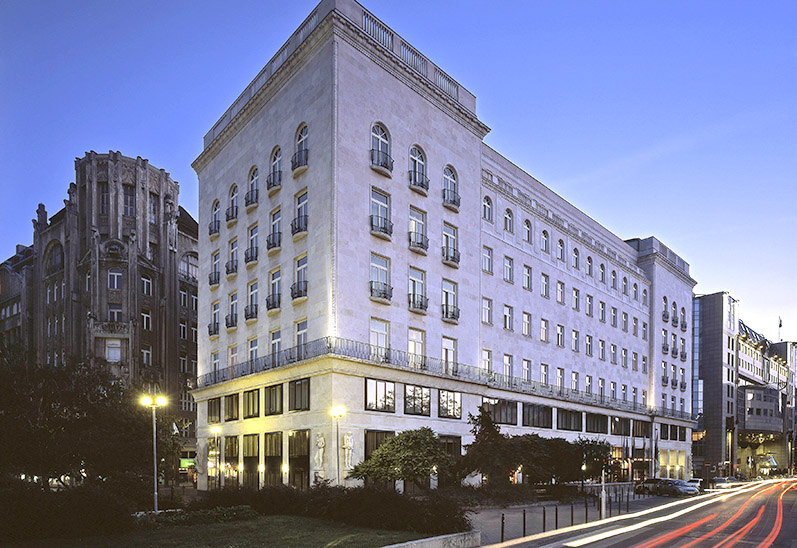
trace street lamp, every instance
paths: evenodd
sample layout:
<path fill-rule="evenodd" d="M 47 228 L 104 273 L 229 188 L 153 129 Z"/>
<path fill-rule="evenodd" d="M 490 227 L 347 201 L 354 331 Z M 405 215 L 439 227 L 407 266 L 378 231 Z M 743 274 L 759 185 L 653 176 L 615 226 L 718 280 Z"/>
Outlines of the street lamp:
<path fill-rule="evenodd" d="M 141 398 L 140 402 L 143 406 L 152 408 L 152 425 L 153 447 L 153 465 L 154 507 L 154 512 L 158 514 L 158 477 L 157 454 L 156 442 L 157 438 L 156 433 L 156 409 L 167 405 L 167 399 L 163 396 L 156 396 L 153 401 L 152 397 L 146 395 Z"/>
<path fill-rule="evenodd" d="M 340 452 L 339 419 L 345 415 L 345 409 L 341 406 L 333 406 L 330 411 L 330 415 L 335 419 L 336 431 L 335 437 L 336 443 L 335 442 L 336 450 L 336 477 L 337 485 L 340 485 Z"/>
<path fill-rule="evenodd" d="M 211 427 L 211 433 L 213 433 L 215 437 L 214 447 L 216 455 L 216 468 L 215 472 L 216 478 L 216 488 L 219 489 L 220 487 L 220 458 L 219 435 L 222 429 L 218 426 Z"/>

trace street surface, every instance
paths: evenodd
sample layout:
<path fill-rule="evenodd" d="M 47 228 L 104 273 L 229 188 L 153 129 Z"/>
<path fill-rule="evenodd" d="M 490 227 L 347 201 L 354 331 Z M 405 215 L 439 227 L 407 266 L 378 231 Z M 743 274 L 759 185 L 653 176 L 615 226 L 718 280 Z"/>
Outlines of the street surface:
<path fill-rule="evenodd" d="M 759 547 L 797 548 L 797 479 L 780 479 L 741 485 L 737 488 L 686 499 L 673 499 L 658 507 L 618 516 L 604 521 L 517 539 L 490 546 L 520 548 L 543 547 L 562 547 L 575 548 L 586 546 L 591 548 L 620 547 L 651 548 L 658 546 L 669 548 L 702 548 Z"/>

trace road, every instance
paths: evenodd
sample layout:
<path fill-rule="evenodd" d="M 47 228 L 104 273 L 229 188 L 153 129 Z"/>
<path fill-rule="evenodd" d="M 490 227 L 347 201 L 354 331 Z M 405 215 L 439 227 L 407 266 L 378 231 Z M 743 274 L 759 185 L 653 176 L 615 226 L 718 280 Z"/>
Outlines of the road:
<path fill-rule="evenodd" d="M 603 521 L 596 524 L 578 526 L 552 533 L 540 534 L 495 545 L 508 548 L 557 547 L 577 548 L 583 546 L 594 548 L 617 547 L 653 548 L 659 546 L 665 548 L 729 548 L 733 546 L 768 548 L 797 548 L 797 479 L 787 479 L 746 484 L 733 490 L 673 501 L 660 507 Z"/>

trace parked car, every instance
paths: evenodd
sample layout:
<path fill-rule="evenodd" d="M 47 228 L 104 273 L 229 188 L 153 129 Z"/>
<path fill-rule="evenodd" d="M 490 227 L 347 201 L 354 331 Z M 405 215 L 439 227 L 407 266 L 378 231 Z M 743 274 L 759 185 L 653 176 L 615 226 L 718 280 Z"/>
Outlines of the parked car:
<path fill-rule="evenodd" d="M 741 483 L 737 478 L 733 477 L 717 477 L 712 479 L 712 483 L 716 489 L 727 489 L 731 488 L 736 487 Z"/>
<path fill-rule="evenodd" d="M 688 480 L 687 479 L 687 483 L 692 486 L 698 489 L 698 491 L 702 492 L 704 490 L 702 484 L 702 478 L 692 478 Z"/>
<path fill-rule="evenodd" d="M 635 494 L 658 494 L 657 485 L 664 480 L 660 478 L 649 478 L 637 483 L 635 486 Z"/>
<path fill-rule="evenodd" d="M 695 487 L 683 480 L 671 479 L 666 479 L 658 484 L 657 489 L 659 495 L 683 496 L 686 495 L 695 495 L 699 494 L 699 490 Z"/>

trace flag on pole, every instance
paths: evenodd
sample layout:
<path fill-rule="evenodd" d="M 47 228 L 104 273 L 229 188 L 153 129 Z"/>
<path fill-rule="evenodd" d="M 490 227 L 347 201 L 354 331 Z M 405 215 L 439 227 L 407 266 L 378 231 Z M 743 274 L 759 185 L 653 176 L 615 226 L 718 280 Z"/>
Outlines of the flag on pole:
<path fill-rule="evenodd" d="M 782 320 L 780 316 L 779 319 L 779 328 L 782 328 Z"/>
<path fill-rule="evenodd" d="M 179 435 L 180 433 L 180 432 L 175 422 L 173 422 L 173 434 L 175 435 Z"/>

